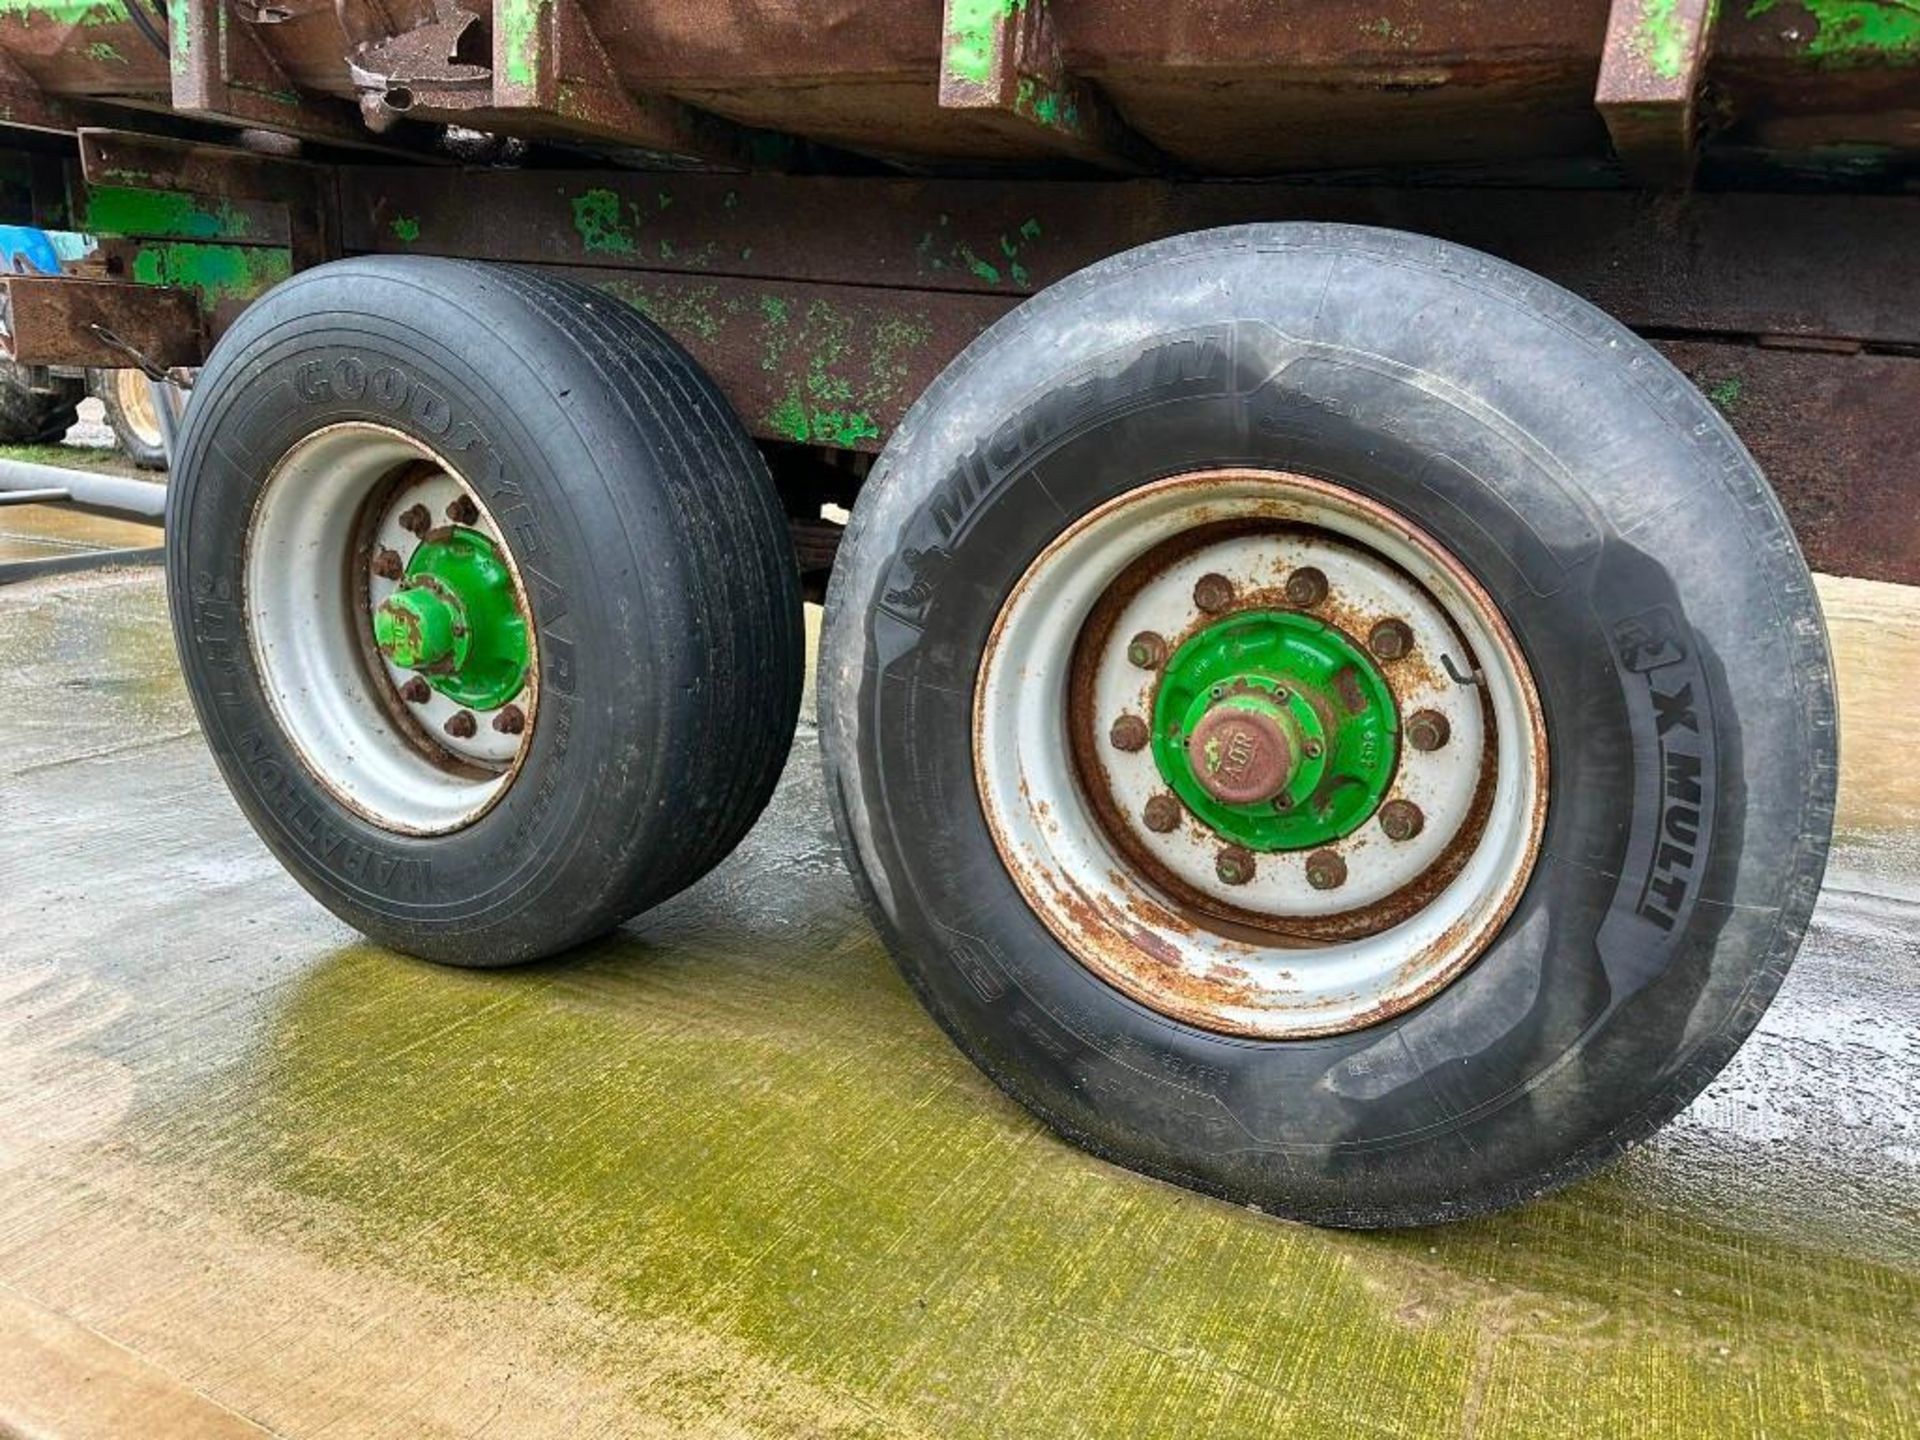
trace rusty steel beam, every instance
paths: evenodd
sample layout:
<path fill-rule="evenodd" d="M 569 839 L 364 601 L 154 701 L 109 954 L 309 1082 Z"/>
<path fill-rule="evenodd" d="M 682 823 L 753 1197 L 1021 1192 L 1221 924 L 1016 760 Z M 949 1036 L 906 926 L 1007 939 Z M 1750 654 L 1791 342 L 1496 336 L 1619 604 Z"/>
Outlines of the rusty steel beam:
<path fill-rule="evenodd" d="M 1542 273 L 1640 329 L 1710 334 L 1838 337 L 1876 345 L 1920 346 L 1919 197 L 1715 194 L 1655 198 L 1614 191 L 1414 189 L 1236 184 L 982 182 L 537 171 L 423 174 L 359 168 L 341 172 L 342 242 L 349 252 L 435 253 L 520 262 L 553 262 L 731 276 L 1025 296 L 1099 259 L 1147 241 L 1214 226 L 1264 220 L 1315 220 L 1379 225 L 1459 241 Z"/>
<path fill-rule="evenodd" d="M 1010 7 L 995 0 L 945 0 L 938 91 L 938 105 L 1023 137 L 1035 138 L 1065 156 L 1124 173 L 1146 173 L 1153 168 L 1152 152 L 1133 135 L 1095 87 L 1066 73 L 1050 7 L 1040 2 Z"/>
<path fill-rule="evenodd" d="M 330 96 L 300 92 L 259 37 L 255 24 L 243 18 L 227 0 L 167 0 L 171 108 L 185 115 L 243 126 L 265 128 L 298 137 L 350 145 L 365 145 L 371 140 L 352 107 Z"/>
<path fill-rule="evenodd" d="M 1691 179 L 1695 161 L 1696 99 L 1705 69 L 1719 0 L 1612 0 L 1595 100 L 1608 128 L 1615 153 L 1628 173 L 1643 184 L 1672 188 L 1684 187 Z"/>
<path fill-rule="evenodd" d="M 98 129 L 79 131 L 80 169 L 86 186 L 180 193 L 239 203 L 260 203 L 284 207 L 284 236 L 262 231 L 251 238 L 266 243 L 286 243 L 296 270 L 339 257 L 339 204 L 334 194 L 334 168 L 238 148 Z M 103 233 L 136 234 L 144 232 L 116 230 Z"/>
<path fill-rule="evenodd" d="M 193 296 L 185 290 L 73 277 L 9 276 L 4 281 L 8 299 L 10 333 L 4 340 L 18 363 L 116 369 L 132 365 L 136 356 L 162 368 L 199 365 L 206 357 L 207 341 L 202 313 Z"/>

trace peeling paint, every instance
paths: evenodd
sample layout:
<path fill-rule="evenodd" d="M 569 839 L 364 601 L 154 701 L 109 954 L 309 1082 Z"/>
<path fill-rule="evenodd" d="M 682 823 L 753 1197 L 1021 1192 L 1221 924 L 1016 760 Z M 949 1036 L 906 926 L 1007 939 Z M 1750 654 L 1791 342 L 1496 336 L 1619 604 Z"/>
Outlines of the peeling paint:
<path fill-rule="evenodd" d="M 945 42 L 944 65 L 947 72 L 968 83 L 981 86 L 989 84 L 1000 31 L 1007 20 L 1026 6 L 1029 0 L 951 0 L 948 10 L 950 19 Z"/>
<path fill-rule="evenodd" d="M 1817 31 L 1804 43 L 1806 53 L 1836 67 L 1875 63 L 1920 64 L 1920 0 L 1798 0 L 1799 7 L 1817 22 Z M 1746 12 L 1748 18 L 1758 18 L 1776 10 L 1780 0 L 1754 0 Z"/>
<path fill-rule="evenodd" d="M 1688 51 L 1685 29 L 1677 14 L 1678 0 L 1642 0 L 1640 19 L 1633 36 L 1633 47 L 1655 75 L 1668 80 L 1678 79 L 1684 68 Z"/>
<path fill-rule="evenodd" d="M 292 274 L 290 255 L 286 249 L 187 242 L 165 242 L 143 246 L 134 255 L 130 277 L 141 284 L 172 286 L 192 290 L 205 302 L 253 299 Z"/>
<path fill-rule="evenodd" d="M 254 234 L 253 217 L 225 202 L 212 203 L 187 193 L 128 187 L 101 185 L 88 190 L 82 224 L 87 231 L 102 236 L 165 236 L 198 239 L 244 239 Z"/>
<path fill-rule="evenodd" d="M 391 232 L 400 242 L 411 245 L 417 241 L 421 232 L 417 217 L 401 215 L 394 218 L 390 226 Z"/>
<path fill-rule="evenodd" d="M 503 74 L 510 85 L 530 90 L 537 84 L 538 60 L 541 47 L 540 29 L 551 0 L 501 0 L 495 10 L 495 23 L 499 28 L 504 54 Z"/>
<path fill-rule="evenodd" d="M 632 229 L 623 221 L 621 198 L 612 189 L 596 188 L 582 193 L 571 201 L 573 222 L 584 249 L 591 252 L 631 255 L 637 250 Z"/>

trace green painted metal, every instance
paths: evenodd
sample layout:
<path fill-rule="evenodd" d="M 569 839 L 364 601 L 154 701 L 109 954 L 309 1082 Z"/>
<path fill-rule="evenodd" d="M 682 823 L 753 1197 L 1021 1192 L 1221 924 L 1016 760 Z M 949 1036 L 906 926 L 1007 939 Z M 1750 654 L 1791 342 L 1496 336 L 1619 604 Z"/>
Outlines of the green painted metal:
<path fill-rule="evenodd" d="M 409 560 L 401 586 L 374 610 L 374 639 L 382 654 L 399 667 L 418 671 L 434 689 L 472 710 L 493 710 L 509 702 L 524 688 L 529 666 L 528 627 L 517 601 L 511 572 L 493 541 L 477 530 L 458 526 L 421 542 Z"/>
<path fill-rule="evenodd" d="M 1253 850 L 1269 852 L 1321 846 L 1354 831 L 1374 813 L 1392 783 L 1398 752 L 1398 713 L 1390 687 L 1365 651 L 1343 633 L 1310 616 L 1289 611 L 1261 610 L 1237 613 L 1203 628 L 1177 649 L 1163 671 L 1154 703 L 1152 751 L 1163 778 L 1183 803 L 1217 834 Z M 1228 805 L 1208 793 L 1193 770 L 1186 741 L 1209 710 L 1222 705 L 1261 713 L 1279 722 L 1293 748 L 1295 764 L 1285 789 L 1272 801 L 1254 805 Z"/>

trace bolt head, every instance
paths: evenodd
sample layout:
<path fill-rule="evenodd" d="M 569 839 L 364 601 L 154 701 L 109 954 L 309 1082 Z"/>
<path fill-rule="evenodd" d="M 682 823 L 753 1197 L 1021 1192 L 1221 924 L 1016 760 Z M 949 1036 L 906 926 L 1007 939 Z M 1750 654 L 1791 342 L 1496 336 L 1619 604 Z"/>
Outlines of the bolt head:
<path fill-rule="evenodd" d="M 1318 850 L 1309 855 L 1305 864 L 1306 877 L 1311 887 L 1317 890 L 1329 890 L 1338 888 L 1347 880 L 1347 866 L 1343 858 L 1331 850 Z"/>
<path fill-rule="evenodd" d="M 1149 670 L 1157 669 L 1164 663 L 1167 652 L 1167 641 L 1157 632 L 1143 631 L 1133 637 L 1127 647 L 1127 657 L 1130 663 L 1139 668 Z"/>
<path fill-rule="evenodd" d="M 1216 875 L 1222 883 L 1234 886 L 1246 884 L 1254 878 L 1256 860 L 1251 852 L 1240 846 L 1226 846 L 1216 854 Z"/>
<path fill-rule="evenodd" d="M 1138 716 L 1124 713 L 1114 721 L 1109 733 L 1110 743 L 1117 749 L 1127 752 L 1136 752 L 1144 748 L 1148 742 L 1150 733 L 1147 722 Z"/>
<path fill-rule="evenodd" d="M 397 516 L 398 525 L 417 536 L 423 536 L 432 528 L 432 515 L 423 504 L 416 503 Z"/>
<path fill-rule="evenodd" d="M 1402 621 L 1390 618 L 1377 623 L 1369 633 L 1368 647 L 1377 658 L 1389 661 L 1401 659 L 1412 652 L 1414 642 L 1410 628 Z"/>
<path fill-rule="evenodd" d="M 472 739 L 477 732 L 477 721 L 470 711 L 460 710 L 447 720 L 444 727 L 446 734 L 457 739 Z"/>
<path fill-rule="evenodd" d="M 495 715 L 491 723 L 494 731 L 508 735 L 518 735 L 524 731 L 526 722 L 525 712 L 517 705 L 507 704 Z"/>
<path fill-rule="evenodd" d="M 1290 605 L 1303 609 L 1309 609 L 1321 603 L 1327 597 L 1329 586 L 1325 573 L 1316 567 L 1308 566 L 1293 570 L 1285 583 L 1284 592 Z"/>
<path fill-rule="evenodd" d="M 1414 713 L 1406 722 L 1405 733 L 1407 743 L 1415 750 L 1425 752 L 1434 751 L 1444 746 L 1450 738 L 1450 725 L 1445 715 L 1435 710 L 1422 710 Z"/>
<path fill-rule="evenodd" d="M 403 578 L 405 571 L 404 562 L 397 552 L 382 545 L 376 549 L 371 562 L 371 571 L 377 577 L 392 581 L 398 581 Z"/>
<path fill-rule="evenodd" d="M 479 510 L 474 500 L 465 495 L 459 495 L 447 505 L 445 511 L 448 520 L 456 525 L 473 526 L 479 520 Z"/>
<path fill-rule="evenodd" d="M 1382 830 L 1390 840 L 1397 842 L 1409 841 L 1419 835 L 1424 827 L 1424 814 L 1413 802 L 1403 799 L 1394 799 L 1383 805 L 1378 814 L 1378 821 Z"/>
<path fill-rule="evenodd" d="M 425 679 L 417 675 L 408 679 L 400 688 L 401 697 L 408 703 L 416 705 L 425 705 L 431 697 L 431 688 Z"/>
<path fill-rule="evenodd" d="M 1166 794 L 1155 794 L 1146 801 L 1142 813 L 1142 821 L 1151 832 L 1163 834 L 1173 831 L 1180 823 L 1182 807 L 1174 797 Z"/>
<path fill-rule="evenodd" d="M 1210 572 L 1198 578 L 1194 586 L 1193 599 L 1197 608 L 1208 614 L 1216 614 L 1227 609 L 1233 600 L 1235 591 L 1232 582 L 1222 575 Z"/>

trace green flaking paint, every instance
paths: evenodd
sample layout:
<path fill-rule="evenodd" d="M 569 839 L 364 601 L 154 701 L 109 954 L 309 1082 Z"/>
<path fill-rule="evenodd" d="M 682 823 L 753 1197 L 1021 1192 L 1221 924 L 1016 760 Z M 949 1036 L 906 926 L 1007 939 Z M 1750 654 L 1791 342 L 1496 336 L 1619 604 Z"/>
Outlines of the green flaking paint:
<path fill-rule="evenodd" d="M 417 241 L 421 232 L 418 217 L 406 216 L 396 216 L 391 223 L 390 228 L 393 235 L 403 243 L 411 245 Z"/>
<path fill-rule="evenodd" d="M 1640 19 L 1633 36 L 1633 47 L 1655 75 L 1668 80 L 1678 79 L 1683 70 L 1687 53 L 1686 37 L 1677 14 L 1678 0 L 1641 0 Z"/>
<path fill-rule="evenodd" d="M 89 27 L 129 23 L 130 18 L 124 0 L 0 0 L 0 16 L 17 17 L 29 23 L 41 21 L 64 28 Z"/>
<path fill-rule="evenodd" d="M 251 300 L 291 275 L 290 255 L 286 249 L 182 242 L 166 242 L 142 246 L 134 256 L 130 275 L 137 283 L 172 286 L 192 290 L 208 305 L 223 300 Z"/>
<path fill-rule="evenodd" d="M 81 228 L 100 236 L 175 237 L 201 240 L 249 238 L 253 233 L 252 217 L 225 202 L 213 204 L 186 193 L 106 185 L 89 189 Z"/>
<path fill-rule="evenodd" d="M 621 201 L 618 194 L 610 189 L 594 188 L 574 198 L 571 205 L 573 222 L 584 249 L 590 252 L 630 255 L 635 253 L 636 245 L 632 230 L 623 222 Z"/>
<path fill-rule="evenodd" d="M 130 62 L 111 44 L 103 41 L 88 44 L 85 48 L 85 53 L 92 59 L 99 63 L 126 66 Z"/>
<path fill-rule="evenodd" d="M 189 69 L 192 45 L 190 11 L 187 0 L 167 0 L 169 60 L 170 73 L 175 77 L 185 75 Z"/>
<path fill-rule="evenodd" d="M 536 85 L 542 17 L 552 0 L 501 0 L 495 11 L 495 22 L 499 28 L 505 54 L 503 69 L 507 81 L 516 88 L 531 89 Z"/>
<path fill-rule="evenodd" d="M 1804 42 L 1806 53 L 1837 69 L 1875 63 L 1908 65 L 1920 64 L 1920 0 L 1798 0 L 1798 4 L 1818 24 L 1815 33 Z M 1749 18 L 1757 18 L 1774 11 L 1781 0 L 1753 0 L 1746 13 Z"/>
<path fill-rule="evenodd" d="M 949 7 L 950 22 L 945 39 L 944 65 L 947 72 L 970 84 L 984 86 L 990 81 L 998 33 L 1003 22 L 1025 7 L 1029 0 L 951 0 Z"/>

